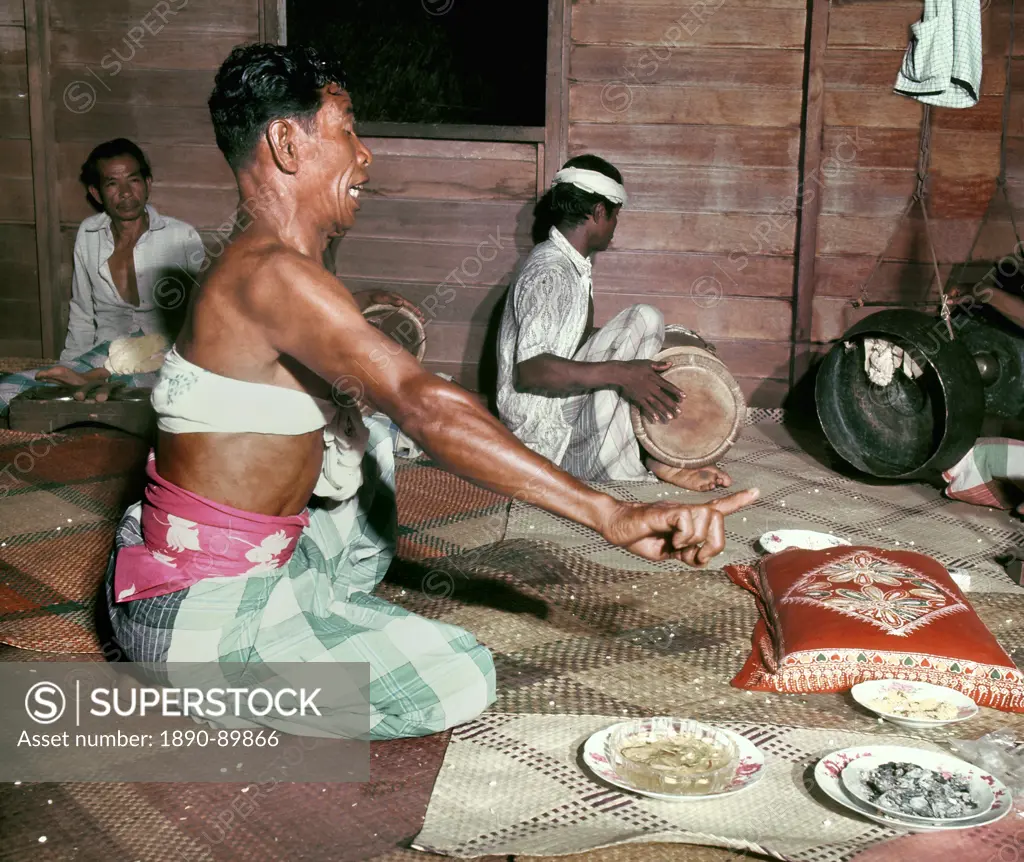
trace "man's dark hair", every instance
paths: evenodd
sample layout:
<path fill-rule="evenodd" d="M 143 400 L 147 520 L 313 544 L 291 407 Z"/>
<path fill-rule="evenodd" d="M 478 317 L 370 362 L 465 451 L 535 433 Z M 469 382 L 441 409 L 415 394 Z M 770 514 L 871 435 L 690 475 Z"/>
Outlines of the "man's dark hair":
<path fill-rule="evenodd" d="M 312 131 L 314 119 L 322 103 L 322 89 L 331 83 L 345 88 L 344 74 L 336 61 L 323 59 L 310 47 L 259 43 L 236 47 L 220 67 L 208 104 L 218 145 L 232 169 L 237 170 L 246 164 L 270 123 L 278 119 L 295 119 L 307 131 Z"/>
<path fill-rule="evenodd" d="M 152 173 L 148 160 L 139 146 L 129 139 L 123 138 L 118 138 L 103 143 L 94 148 L 82 166 L 80 174 L 80 181 L 85 187 L 89 201 L 99 210 L 103 209 L 102 203 L 94 198 L 89 187 L 99 188 L 102 180 L 99 165 L 99 161 L 126 155 L 132 157 L 138 162 L 142 177 L 147 180 L 152 179 Z"/>
<path fill-rule="evenodd" d="M 572 228 L 582 223 L 592 215 L 596 206 L 602 203 L 610 214 L 618 205 L 600 195 L 586 191 L 570 183 L 556 183 L 544 194 L 535 206 L 532 234 L 534 243 L 540 243 L 547 239 L 551 227 Z M 621 184 L 623 182 L 621 173 L 607 161 L 595 155 L 585 154 L 569 159 L 562 168 L 576 168 L 598 172 Z"/>

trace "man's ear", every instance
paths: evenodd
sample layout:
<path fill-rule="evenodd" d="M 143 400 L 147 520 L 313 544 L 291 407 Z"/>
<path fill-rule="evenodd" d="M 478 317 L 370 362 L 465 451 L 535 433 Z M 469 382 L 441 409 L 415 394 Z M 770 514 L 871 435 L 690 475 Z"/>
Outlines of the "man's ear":
<path fill-rule="evenodd" d="M 280 119 L 271 122 L 268 127 L 265 136 L 275 162 L 282 171 L 289 174 L 295 174 L 298 170 L 299 156 L 296 136 L 297 130 L 294 124 L 288 120 Z"/>

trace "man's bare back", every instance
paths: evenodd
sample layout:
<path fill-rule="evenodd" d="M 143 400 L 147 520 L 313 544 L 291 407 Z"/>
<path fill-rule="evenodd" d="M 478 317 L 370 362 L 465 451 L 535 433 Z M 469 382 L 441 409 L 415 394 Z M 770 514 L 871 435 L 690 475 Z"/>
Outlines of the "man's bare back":
<path fill-rule="evenodd" d="M 265 230 L 255 229 L 238 237 L 213 267 L 197 293 L 176 343 L 178 352 L 189 361 L 213 373 L 238 380 L 303 391 L 317 398 L 331 399 L 331 385 L 281 354 L 268 341 L 266 330 L 254 318 L 251 310 L 260 304 L 260 297 L 286 293 L 284 286 L 275 281 L 275 261 L 288 262 L 299 255 Z M 279 515 L 296 514 L 305 508 L 320 473 L 323 450 L 323 434 L 317 431 L 290 437 L 262 434 L 159 434 L 157 470 L 170 481 L 204 496 L 234 507 L 263 514 Z M 322 280 L 311 280 L 306 290 L 330 290 L 332 277 L 324 270 Z M 282 299 L 281 314 L 290 313 Z M 315 328 L 316 320 L 305 324 Z"/>

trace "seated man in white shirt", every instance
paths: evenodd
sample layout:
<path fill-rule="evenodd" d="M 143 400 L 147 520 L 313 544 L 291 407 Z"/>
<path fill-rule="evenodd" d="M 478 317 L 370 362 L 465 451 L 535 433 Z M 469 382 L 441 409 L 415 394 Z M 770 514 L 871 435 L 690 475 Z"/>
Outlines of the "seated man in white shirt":
<path fill-rule="evenodd" d="M 165 351 L 173 340 L 191 288 L 205 263 L 205 249 L 198 233 L 191 225 L 157 212 L 148 202 L 153 174 L 143 151 L 132 141 L 120 138 L 97 145 L 81 168 L 81 180 L 91 203 L 102 211 L 82 221 L 76 238 L 68 333 L 59 366 L 22 372 L 0 379 L 0 417 L 6 415 L 10 399 L 38 382 L 55 382 L 78 386 L 75 398 L 103 401 L 120 386 L 153 386 Z"/>
<path fill-rule="evenodd" d="M 582 155 L 567 161 L 537 206 L 534 239 L 537 243 L 511 286 L 503 314 L 498 341 L 498 410 L 503 423 L 526 445 L 582 481 L 659 479 L 698 492 L 731 485 L 731 478 L 715 467 L 687 470 L 666 465 L 641 452 L 630 418 L 632 404 L 649 420 L 666 421 L 680 414 L 686 395 L 658 374 L 671 366 L 651 361 L 664 342 L 665 324 L 661 312 L 649 305 L 631 305 L 600 329 L 593 331 L 592 255 L 609 248 L 626 195 L 619 171 L 598 156 Z"/>

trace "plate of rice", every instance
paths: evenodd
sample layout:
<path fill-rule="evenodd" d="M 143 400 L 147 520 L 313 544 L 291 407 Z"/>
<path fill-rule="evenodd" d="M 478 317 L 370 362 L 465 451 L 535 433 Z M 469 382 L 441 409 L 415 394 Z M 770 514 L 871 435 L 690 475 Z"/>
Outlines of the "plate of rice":
<path fill-rule="evenodd" d="M 851 693 L 856 702 L 875 713 L 885 720 L 900 726 L 917 729 L 933 728 L 967 720 L 978 714 L 980 708 L 970 697 L 954 689 L 923 682 L 892 679 L 865 681 L 853 687 Z"/>

